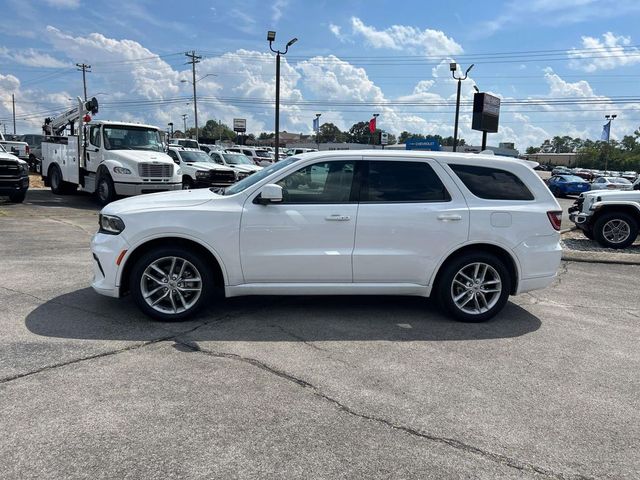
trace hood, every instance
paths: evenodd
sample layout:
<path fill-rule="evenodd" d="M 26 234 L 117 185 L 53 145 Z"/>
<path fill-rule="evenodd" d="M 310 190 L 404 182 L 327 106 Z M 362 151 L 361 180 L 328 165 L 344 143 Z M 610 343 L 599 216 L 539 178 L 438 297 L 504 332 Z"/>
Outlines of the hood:
<path fill-rule="evenodd" d="M 261 170 L 264 168 L 257 165 L 229 165 L 229 167 L 237 171 L 242 172 L 255 172 Z"/>
<path fill-rule="evenodd" d="M 16 162 L 19 164 L 25 164 L 27 163 L 16 156 L 10 153 L 6 152 L 0 152 L 0 159 L 5 160 L 11 160 Z"/>
<path fill-rule="evenodd" d="M 219 197 L 208 189 L 204 188 L 203 189 L 185 190 L 181 190 L 148 194 L 141 195 L 127 198 L 113 202 L 104 207 L 101 213 L 112 215 L 118 215 L 150 209 L 157 210 L 178 208 L 196 206 L 202 204 Z"/>
<path fill-rule="evenodd" d="M 599 197 L 604 201 L 631 201 L 640 202 L 640 191 L 628 190 L 596 190 L 594 191 L 586 192 L 582 194 L 583 196 L 596 198 Z"/>
<path fill-rule="evenodd" d="M 196 169 L 207 170 L 231 171 L 234 169 L 225 166 L 212 163 L 204 162 L 194 162 L 186 164 L 191 167 L 195 167 Z"/>
<path fill-rule="evenodd" d="M 163 152 L 156 152 L 140 150 L 110 150 L 105 152 L 105 156 L 112 159 L 129 163 L 149 162 L 166 163 L 174 164 L 173 159 Z"/>

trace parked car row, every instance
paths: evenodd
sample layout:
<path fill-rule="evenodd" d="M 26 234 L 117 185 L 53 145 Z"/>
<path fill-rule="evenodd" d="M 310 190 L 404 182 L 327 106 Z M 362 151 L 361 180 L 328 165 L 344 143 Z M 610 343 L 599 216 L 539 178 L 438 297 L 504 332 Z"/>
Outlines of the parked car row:
<path fill-rule="evenodd" d="M 576 174 L 568 173 L 556 173 L 546 181 L 551 192 L 557 197 L 564 197 L 568 195 L 578 195 L 587 191 L 614 190 L 636 190 L 640 189 L 640 178 L 637 178 L 633 183 L 626 178 L 619 176 L 605 176 L 597 177 L 591 182 Z"/>

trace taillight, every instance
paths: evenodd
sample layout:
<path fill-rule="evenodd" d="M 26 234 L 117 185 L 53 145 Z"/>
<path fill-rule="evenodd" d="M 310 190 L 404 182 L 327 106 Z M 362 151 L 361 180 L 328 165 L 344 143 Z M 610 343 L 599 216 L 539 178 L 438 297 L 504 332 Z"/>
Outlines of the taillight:
<path fill-rule="evenodd" d="M 562 211 L 548 211 L 547 214 L 553 228 L 558 231 L 561 229 L 562 213 Z"/>
<path fill-rule="evenodd" d="M 30 151 L 30 149 L 28 145 L 25 147 L 26 155 L 29 155 Z"/>

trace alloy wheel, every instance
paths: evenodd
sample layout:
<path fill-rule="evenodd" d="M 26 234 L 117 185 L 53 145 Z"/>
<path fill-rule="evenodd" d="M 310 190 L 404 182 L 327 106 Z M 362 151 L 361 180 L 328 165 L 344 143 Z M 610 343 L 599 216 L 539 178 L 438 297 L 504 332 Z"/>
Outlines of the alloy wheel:
<path fill-rule="evenodd" d="M 602 234 L 604 238 L 608 241 L 613 244 L 617 244 L 622 243 L 627 240 L 631 232 L 630 226 L 626 221 L 619 219 L 612 219 L 606 223 L 602 228 Z"/>
<path fill-rule="evenodd" d="M 492 309 L 498 302 L 500 298 L 502 290 L 502 282 L 499 274 L 491 265 L 481 262 L 475 262 L 462 267 L 455 275 L 451 285 L 451 295 L 454 303 L 460 310 L 468 314 L 475 315 L 484 313 Z"/>
<path fill-rule="evenodd" d="M 170 256 L 160 258 L 154 261 L 146 267 L 140 280 L 140 287 L 143 299 L 153 309 L 164 314 L 176 314 L 184 312 L 192 308 L 201 296 L 202 290 L 202 277 L 199 271 L 192 263 L 181 257 Z"/>

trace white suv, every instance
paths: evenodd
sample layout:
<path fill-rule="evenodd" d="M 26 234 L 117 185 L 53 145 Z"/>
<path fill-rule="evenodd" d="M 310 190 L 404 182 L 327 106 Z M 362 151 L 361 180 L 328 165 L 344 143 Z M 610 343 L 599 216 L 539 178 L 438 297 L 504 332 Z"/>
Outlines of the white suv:
<path fill-rule="evenodd" d="M 99 217 L 100 229 L 92 240 L 95 275 L 92 287 L 101 294 L 117 297 L 130 293 L 143 312 L 159 320 L 176 320 L 188 317 L 220 291 L 227 296 L 284 294 L 289 295 L 408 295 L 436 297 L 447 312 L 460 321 L 488 320 L 502 309 L 510 295 L 546 287 L 553 281 L 561 259 L 560 234 L 561 208 L 538 175 L 523 161 L 484 155 L 431 152 L 378 151 L 374 152 L 343 151 L 311 153 L 289 158 L 256 173 L 217 194 L 208 189 L 156 194 L 116 201 L 103 209 Z"/>

